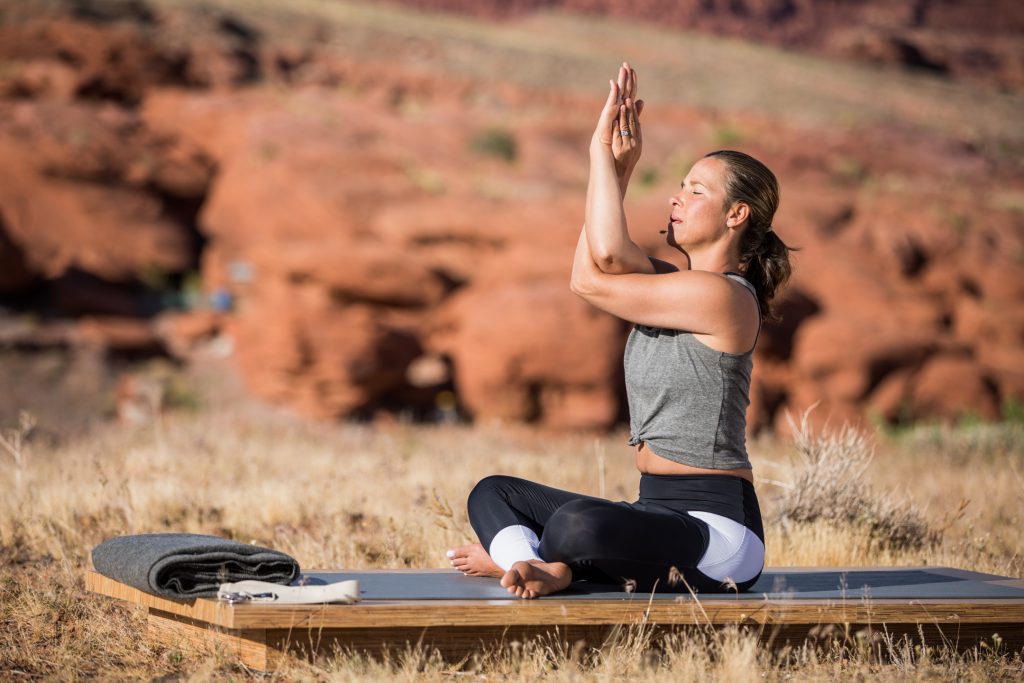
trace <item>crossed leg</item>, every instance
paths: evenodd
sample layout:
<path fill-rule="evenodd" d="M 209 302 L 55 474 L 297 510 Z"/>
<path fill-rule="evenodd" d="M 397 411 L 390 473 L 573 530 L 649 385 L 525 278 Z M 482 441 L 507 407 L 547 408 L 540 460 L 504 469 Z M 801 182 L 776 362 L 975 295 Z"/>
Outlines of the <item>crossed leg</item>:
<path fill-rule="evenodd" d="M 481 542 L 457 547 L 447 551 L 452 565 L 467 575 L 498 577 L 510 592 L 521 597 L 537 597 L 566 587 L 571 581 L 571 572 L 565 563 L 544 563 L 536 552 L 540 536 L 552 514 L 565 503 L 579 499 L 602 500 L 542 485 L 519 478 L 496 475 L 481 480 L 470 494 L 468 502 L 470 520 Z M 503 566 L 492 558 L 491 553 L 496 551 Z M 493 543 L 499 535 L 498 544 Z"/>
<path fill-rule="evenodd" d="M 484 478 L 472 491 L 468 502 L 470 521 L 482 542 L 450 550 L 452 565 L 469 575 L 500 577 L 502 585 L 515 595 L 528 598 L 549 594 L 566 588 L 574 577 L 605 583 L 624 584 L 638 590 L 677 589 L 693 584 L 700 586 L 705 578 L 695 568 L 707 546 L 707 525 L 695 518 L 636 508 L 630 505 L 560 490 L 513 477 L 497 476 Z"/>

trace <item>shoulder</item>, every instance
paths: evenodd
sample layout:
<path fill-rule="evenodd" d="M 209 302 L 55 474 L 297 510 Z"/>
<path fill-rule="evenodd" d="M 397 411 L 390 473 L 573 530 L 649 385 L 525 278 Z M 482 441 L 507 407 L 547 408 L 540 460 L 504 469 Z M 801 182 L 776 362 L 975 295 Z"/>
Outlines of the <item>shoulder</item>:
<path fill-rule="evenodd" d="M 744 299 L 752 298 L 757 307 L 758 313 L 760 313 L 760 302 L 757 290 L 752 283 L 740 274 L 732 272 L 723 273 L 724 278 L 731 283 L 733 290 L 737 293 Z"/>

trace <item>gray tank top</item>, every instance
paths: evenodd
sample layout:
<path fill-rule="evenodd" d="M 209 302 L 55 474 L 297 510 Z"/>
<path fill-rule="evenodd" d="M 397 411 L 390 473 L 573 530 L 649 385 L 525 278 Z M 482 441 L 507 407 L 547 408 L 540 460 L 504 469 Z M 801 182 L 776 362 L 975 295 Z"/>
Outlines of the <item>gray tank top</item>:
<path fill-rule="evenodd" d="M 753 350 L 740 354 L 717 351 L 697 340 L 691 332 L 635 325 L 627 340 L 624 357 L 625 380 L 631 427 L 629 446 L 645 442 L 652 452 L 673 461 L 697 467 L 716 469 L 751 468 L 745 445 L 746 411 L 748 406 Z M 724 273 L 745 285 L 757 299 L 755 288 L 738 273 Z M 759 320 L 755 348 L 761 325 Z"/>

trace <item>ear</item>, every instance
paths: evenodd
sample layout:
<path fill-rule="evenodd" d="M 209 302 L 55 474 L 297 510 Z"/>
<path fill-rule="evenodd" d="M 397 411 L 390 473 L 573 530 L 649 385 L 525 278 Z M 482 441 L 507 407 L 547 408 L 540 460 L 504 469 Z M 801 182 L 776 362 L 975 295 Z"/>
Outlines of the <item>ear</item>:
<path fill-rule="evenodd" d="M 726 213 L 726 226 L 732 228 L 737 228 L 743 224 L 750 216 L 750 210 L 748 205 L 743 202 L 735 202 Z"/>

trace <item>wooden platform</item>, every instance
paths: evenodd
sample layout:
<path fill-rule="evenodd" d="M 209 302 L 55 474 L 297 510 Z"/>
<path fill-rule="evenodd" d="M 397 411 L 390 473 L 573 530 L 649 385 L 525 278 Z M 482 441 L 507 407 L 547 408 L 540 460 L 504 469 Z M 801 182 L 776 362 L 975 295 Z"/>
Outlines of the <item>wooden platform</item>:
<path fill-rule="evenodd" d="M 1004 649 L 1024 648 L 1024 580 L 946 568 L 779 568 L 766 570 L 753 590 L 737 595 L 641 594 L 629 594 L 614 586 L 575 584 L 571 591 L 535 600 L 514 599 L 492 579 L 466 577 L 453 570 L 404 570 L 303 573 L 315 583 L 359 579 L 362 602 L 350 605 L 305 605 L 229 604 L 210 599 L 173 601 L 148 594 L 90 571 L 86 578 L 87 590 L 148 608 L 149 637 L 179 649 L 225 648 L 250 667 L 267 670 L 285 653 L 332 653 L 338 646 L 376 653 L 418 643 L 438 648 L 446 658 L 457 659 L 494 644 L 544 635 L 572 644 L 581 639 L 596 647 L 617 627 L 647 623 L 660 630 L 712 626 L 739 625 L 753 628 L 767 644 L 776 646 L 821 637 L 878 638 L 878 634 L 904 635 L 965 650 L 998 634 Z"/>

